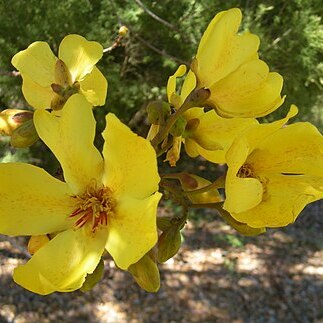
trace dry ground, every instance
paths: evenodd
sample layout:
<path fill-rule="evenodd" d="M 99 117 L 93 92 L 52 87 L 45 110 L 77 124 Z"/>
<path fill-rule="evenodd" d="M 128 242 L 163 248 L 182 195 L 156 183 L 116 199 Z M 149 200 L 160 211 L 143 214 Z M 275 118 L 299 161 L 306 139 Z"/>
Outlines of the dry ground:
<path fill-rule="evenodd" d="M 323 223 L 323 203 L 318 203 L 309 207 L 294 225 L 282 230 L 273 230 L 266 234 L 256 238 L 241 237 L 212 214 L 205 215 L 205 219 L 188 223 L 184 233 L 185 241 L 181 251 L 176 257 L 161 266 L 162 287 L 157 294 L 149 294 L 139 289 L 129 274 L 115 269 L 108 258 L 105 263 L 105 273 L 103 281 L 89 293 L 76 292 L 65 294 L 56 293 L 45 297 L 38 296 L 22 289 L 13 282 L 11 275 L 13 268 L 27 259 L 23 248 L 18 247 L 24 245 L 25 240 L 21 238 L 14 243 L 6 241 L 5 236 L 0 236 L 0 322 L 194 322 L 323 322 L 323 239 L 322 235 Z"/>

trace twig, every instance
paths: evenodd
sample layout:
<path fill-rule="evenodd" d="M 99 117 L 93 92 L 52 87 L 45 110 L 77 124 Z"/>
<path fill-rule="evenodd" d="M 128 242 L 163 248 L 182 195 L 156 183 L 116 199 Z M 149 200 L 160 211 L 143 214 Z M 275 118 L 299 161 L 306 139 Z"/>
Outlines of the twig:
<path fill-rule="evenodd" d="M 156 47 L 144 39 L 140 36 L 135 34 L 133 34 L 133 36 L 149 48 L 162 56 L 169 58 L 174 61 L 179 62 L 177 63 L 183 64 L 189 67 L 190 65 L 190 63 L 181 59 L 171 55 L 167 53 L 167 52 Z"/>
<path fill-rule="evenodd" d="M 14 76 L 15 77 L 20 76 L 20 72 L 16 71 L 1 71 L 0 69 L 0 75 Z"/>
<path fill-rule="evenodd" d="M 143 44 L 160 55 L 168 58 L 176 62 L 181 64 L 185 64 L 186 66 L 190 66 L 190 63 L 169 54 L 163 50 L 160 49 L 156 47 L 138 35 L 134 32 L 132 30 L 127 23 L 123 22 L 119 15 L 116 7 L 113 0 L 110 0 L 111 5 L 113 10 L 114 10 L 116 17 L 117 17 L 119 26 L 123 25 L 127 26 L 128 29 L 133 36 Z M 173 27 L 175 26 L 170 25 Z"/>
<path fill-rule="evenodd" d="M 184 20 L 188 17 L 191 16 L 194 10 L 197 3 L 197 1 L 194 1 L 194 2 L 191 7 L 187 12 L 186 14 L 185 14 L 181 17 L 180 18 L 178 21 L 178 23 L 182 22 Z"/>
<path fill-rule="evenodd" d="M 145 6 L 140 0 L 135 0 L 135 1 L 138 5 L 139 6 L 150 16 L 157 21 L 161 23 L 169 28 L 173 30 L 179 31 L 178 28 L 167 21 L 163 19 L 151 11 L 146 7 Z"/>

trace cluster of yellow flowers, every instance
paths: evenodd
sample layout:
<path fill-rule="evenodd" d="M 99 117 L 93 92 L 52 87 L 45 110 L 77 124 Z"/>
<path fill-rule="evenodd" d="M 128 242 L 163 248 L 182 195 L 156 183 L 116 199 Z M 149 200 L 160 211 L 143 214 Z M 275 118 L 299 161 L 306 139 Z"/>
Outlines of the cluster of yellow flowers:
<path fill-rule="evenodd" d="M 180 244 L 180 232 L 187 219 L 187 212 L 181 217 L 168 218 L 157 217 L 157 207 L 161 197 L 160 188 L 183 206 L 184 212 L 190 207 L 209 207 L 217 209 L 226 221 L 242 234 L 251 235 L 262 233 L 266 227 L 285 226 L 293 222 L 307 204 L 323 197 L 323 137 L 312 124 L 304 122 L 286 125 L 287 121 L 298 113 L 294 105 L 284 119 L 261 125 L 255 118 L 267 115 L 282 105 L 285 99 L 281 95 L 283 80 L 279 74 L 269 71 L 267 64 L 258 58 L 259 38 L 251 33 L 237 34 L 241 19 L 241 10 L 234 8 L 217 14 L 206 29 L 189 70 L 182 64 L 169 80 L 167 86 L 168 102 L 153 102 L 147 108 L 151 127 L 146 139 L 139 137 L 110 112 L 106 117 L 106 128 L 102 134 L 105 143 L 101 154 L 93 144 L 96 125 L 92 112 L 93 106 L 105 105 L 107 80 L 95 65 L 103 55 L 103 47 L 78 35 L 68 35 L 61 41 L 57 58 L 45 42 L 36 42 L 14 56 L 11 62 L 21 74 L 23 81 L 22 90 L 26 100 L 36 110 L 33 114 L 29 111 L 5 110 L 0 115 L 0 131 L 14 139 L 26 125 L 36 133 L 28 143 L 32 144 L 39 137 L 52 151 L 62 166 L 65 182 L 53 177 L 39 167 L 21 163 L 0 163 L 0 233 L 12 236 L 20 235 L 31 236 L 27 249 L 33 256 L 27 263 L 16 268 L 13 276 L 15 281 L 28 290 L 45 295 L 56 291 L 67 292 L 82 288 L 100 268 L 101 258 L 105 251 L 109 253 L 118 267 L 131 273 L 139 285 L 148 291 L 156 291 L 159 287 L 159 275 L 157 262 L 164 262 L 178 252 Z M 189 157 L 201 156 L 213 163 L 226 163 L 227 173 L 212 183 L 194 174 L 176 173 L 159 175 L 156 156 L 165 156 L 172 167 L 179 160 L 182 143 Z M 185 76 L 179 93 L 176 88 L 177 79 Z M 225 188 L 225 198 L 218 192 L 218 188 Z"/>

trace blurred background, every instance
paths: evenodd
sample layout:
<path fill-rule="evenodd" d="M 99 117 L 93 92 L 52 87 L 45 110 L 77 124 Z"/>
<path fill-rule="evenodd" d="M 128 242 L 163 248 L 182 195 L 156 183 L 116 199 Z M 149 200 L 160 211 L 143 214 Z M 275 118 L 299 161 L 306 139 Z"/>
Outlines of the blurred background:
<path fill-rule="evenodd" d="M 243 16 L 241 30 L 257 34 L 261 38 L 260 57 L 267 62 L 271 70 L 282 74 L 285 81 L 283 91 L 287 96 L 285 104 L 265 120 L 271 121 L 284 115 L 292 102 L 301 110 L 296 118 L 300 121 L 311 121 L 323 132 L 323 47 L 322 2 L 318 0 L 295 0 L 291 1 L 273 0 L 248 1 L 186 0 L 175 1 L 121 0 L 0 0 L 0 110 L 11 108 L 29 108 L 21 93 L 21 78 L 13 73 L 14 69 L 10 62 L 13 55 L 36 40 L 47 41 L 56 54 L 60 42 L 65 35 L 75 33 L 99 42 L 106 48 L 113 44 L 121 25 L 126 25 L 130 30 L 119 47 L 104 55 L 98 66 L 108 80 L 109 86 L 106 106 L 95 109 L 98 135 L 96 141 L 98 148 L 102 143 L 100 135 L 105 125 L 104 117 L 107 112 L 113 112 L 139 134 L 145 134 L 149 126 L 145 122 L 145 107 L 150 100 L 165 99 L 165 87 L 169 76 L 173 74 L 179 64 L 189 64 L 196 51 L 203 31 L 217 12 L 234 7 L 242 8 Z M 160 266 L 162 286 L 158 294 L 148 294 L 138 288 L 129 274 L 115 270 L 112 262 L 106 258 L 104 280 L 89 293 L 56 294 L 41 298 L 13 284 L 11 274 L 14 267 L 28 259 L 24 238 L 14 239 L 0 236 L 0 322 L 243 322 L 321 322 L 323 318 L 323 273 L 322 202 L 307 207 L 294 225 L 283 229 L 271 230 L 265 235 L 254 238 L 242 237 L 220 220 L 214 212 L 199 210 L 191 211 L 189 223 L 183 232 L 183 250 L 173 259 Z M 58 170 L 58 163 L 49 150 L 40 142 L 27 149 L 15 149 L 10 146 L 6 137 L 0 137 L 0 162 L 24 161 L 43 167 L 53 174 Z M 190 169 L 211 178 L 216 169 L 200 159 L 189 161 L 184 158 L 179 164 L 180 169 Z M 179 212 L 176 206 L 166 203 L 159 212 Z"/>

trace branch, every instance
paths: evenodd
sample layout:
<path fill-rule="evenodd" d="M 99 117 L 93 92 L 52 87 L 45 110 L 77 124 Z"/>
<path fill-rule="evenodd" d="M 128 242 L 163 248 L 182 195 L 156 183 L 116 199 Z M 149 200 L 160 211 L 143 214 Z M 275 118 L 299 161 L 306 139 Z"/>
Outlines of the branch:
<path fill-rule="evenodd" d="M 140 0 L 135 0 L 135 1 L 138 5 L 139 6 L 150 16 L 157 21 L 161 23 L 169 28 L 173 30 L 180 31 L 177 28 L 177 27 L 166 21 L 151 11 L 146 7 L 145 6 Z"/>
<path fill-rule="evenodd" d="M 0 75 L 10 76 L 14 76 L 15 77 L 20 76 L 20 72 L 16 71 L 4 71 L 0 70 Z"/>
<path fill-rule="evenodd" d="M 164 51 L 156 47 L 144 39 L 140 36 L 135 34 L 133 34 L 133 36 L 149 48 L 162 56 L 169 58 L 172 60 L 181 64 L 183 64 L 189 67 L 190 65 L 190 63 L 181 59 L 171 55 Z"/>

